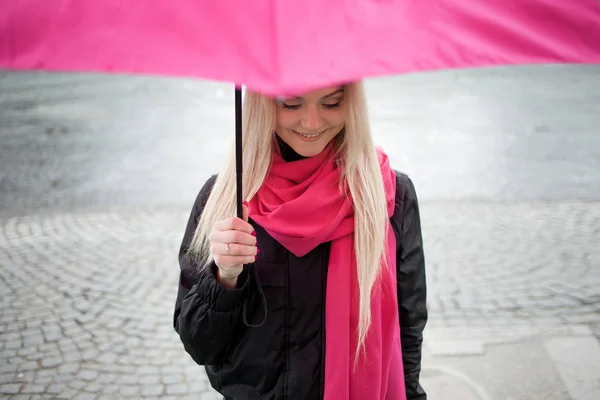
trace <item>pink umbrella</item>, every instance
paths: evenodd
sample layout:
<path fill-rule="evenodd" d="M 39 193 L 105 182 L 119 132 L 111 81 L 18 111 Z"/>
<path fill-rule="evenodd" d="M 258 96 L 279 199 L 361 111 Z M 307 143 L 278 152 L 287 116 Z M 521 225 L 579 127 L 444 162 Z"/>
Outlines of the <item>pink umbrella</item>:
<path fill-rule="evenodd" d="M 70 71 L 100 71 L 189 76 L 231 82 L 270 95 L 296 94 L 326 85 L 348 82 L 365 77 L 434 69 L 532 63 L 600 63 L 600 2 L 596 0 L 523 0 L 514 2 L 503 0 L 339 0 L 269 1 L 209 0 L 141 1 L 12 0 L 4 2 L 0 16 L 0 67 L 16 69 L 36 69 Z"/>
<path fill-rule="evenodd" d="M 0 15 L 0 68 L 26 70 L 89 71 L 186 76 L 236 83 L 236 136 L 238 187 L 238 213 L 241 217 L 241 86 L 270 95 L 296 94 L 320 87 L 354 81 L 366 77 L 447 68 L 479 67 L 512 64 L 553 63 L 600 63 L 600 2 L 596 0 L 525 0 L 514 2 L 503 0 L 330 0 L 278 1 L 200 0 L 154 1 L 14 0 L 4 3 Z"/>

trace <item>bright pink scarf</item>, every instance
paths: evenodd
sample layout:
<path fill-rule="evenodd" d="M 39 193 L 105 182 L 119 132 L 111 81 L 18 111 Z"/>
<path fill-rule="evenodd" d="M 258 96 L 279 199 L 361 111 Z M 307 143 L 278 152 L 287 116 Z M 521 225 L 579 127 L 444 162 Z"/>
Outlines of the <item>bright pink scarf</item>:
<path fill-rule="evenodd" d="M 372 324 L 366 339 L 366 357 L 361 357 L 357 367 L 353 370 L 354 357 L 357 342 L 358 312 L 358 288 L 354 247 L 354 213 L 351 199 L 339 192 L 340 172 L 333 158 L 334 150 L 332 144 L 317 156 L 288 163 L 276 152 L 270 173 L 262 187 L 250 203 L 250 217 L 286 248 L 298 257 L 305 255 L 321 243 L 331 241 L 326 294 L 325 400 L 349 399 L 354 400 L 405 400 L 405 394 L 396 288 L 396 241 L 390 224 L 388 228 L 387 257 L 390 267 L 384 267 L 380 277 L 380 285 L 374 286 L 371 304 Z M 396 188 L 396 176 L 385 153 L 378 149 L 379 160 L 385 187 L 389 217 L 393 214 Z"/>

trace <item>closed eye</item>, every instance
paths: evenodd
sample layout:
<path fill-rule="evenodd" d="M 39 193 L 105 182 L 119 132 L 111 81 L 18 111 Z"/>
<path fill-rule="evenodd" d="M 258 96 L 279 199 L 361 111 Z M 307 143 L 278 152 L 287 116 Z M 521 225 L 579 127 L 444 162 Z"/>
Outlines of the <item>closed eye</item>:
<path fill-rule="evenodd" d="M 284 103 L 281 104 L 282 108 L 290 110 L 296 110 L 303 106 L 301 105 L 303 104 L 295 104 L 293 105 Z M 341 105 L 342 101 L 342 99 L 341 98 L 338 102 L 331 104 L 322 104 L 323 107 L 327 109 L 333 109 L 337 108 Z"/>
<path fill-rule="evenodd" d="M 341 100 L 336 103 L 332 104 L 323 104 L 323 108 L 324 107 L 328 109 L 333 109 L 338 108 L 341 104 Z"/>

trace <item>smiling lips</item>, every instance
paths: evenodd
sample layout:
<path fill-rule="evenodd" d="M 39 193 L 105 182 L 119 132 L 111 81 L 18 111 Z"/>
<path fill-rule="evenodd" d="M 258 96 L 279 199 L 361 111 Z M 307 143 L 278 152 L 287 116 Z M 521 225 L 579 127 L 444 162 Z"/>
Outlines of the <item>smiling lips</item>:
<path fill-rule="evenodd" d="M 308 138 L 315 138 L 323 134 L 326 131 L 318 132 L 320 133 L 311 134 L 299 133 L 301 132 L 294 131 L 294 132 L 303 137 Z"/>

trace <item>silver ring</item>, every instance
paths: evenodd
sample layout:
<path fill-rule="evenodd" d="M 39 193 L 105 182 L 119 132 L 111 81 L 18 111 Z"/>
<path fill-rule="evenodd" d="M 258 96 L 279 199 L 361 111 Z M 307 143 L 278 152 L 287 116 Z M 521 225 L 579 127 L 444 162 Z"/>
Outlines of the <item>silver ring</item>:
<path fill-rule="evenodd" d="M 228 243 L 226 244 L 225 245 L 225 250 L 227 255 L 230 255 L 230 250 L 229 243 Z"/>

